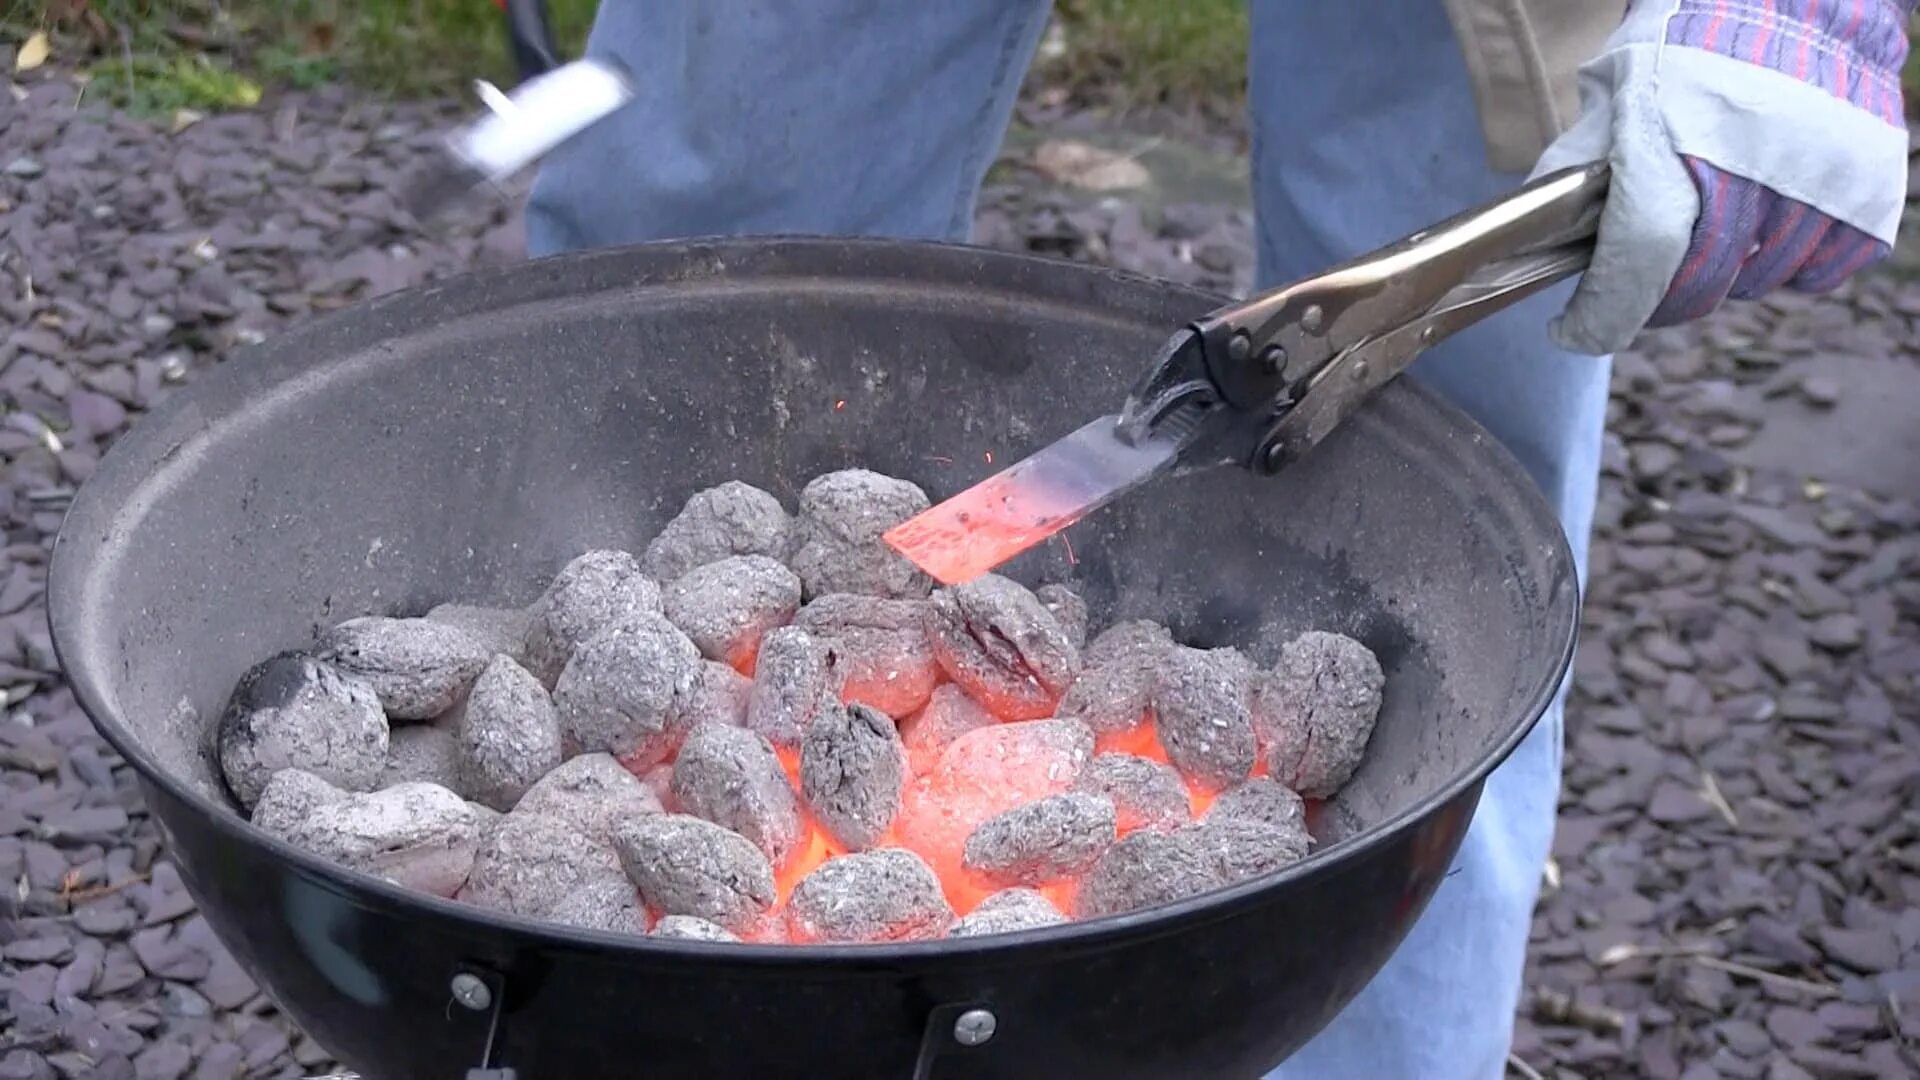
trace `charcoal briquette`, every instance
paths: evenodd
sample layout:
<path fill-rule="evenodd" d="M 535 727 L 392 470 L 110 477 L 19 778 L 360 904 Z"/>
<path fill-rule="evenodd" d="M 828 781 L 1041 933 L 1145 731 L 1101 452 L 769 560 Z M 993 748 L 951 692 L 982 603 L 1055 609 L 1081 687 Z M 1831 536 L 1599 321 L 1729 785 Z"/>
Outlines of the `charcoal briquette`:
<path fill-rule="evenodd" d="M 1184 782 L 1173 766 L 1147 758 L 1123 753 L 1102 753 L 1093 759 L 1076 782 L 1076 790 L 1108 797 L 1115 805 L 1117 830 L 1121 836 L 1143 828 L 1165 830 L 1189 823 L 1192 804 Z"/>
<path fill-rule="evenodd" d="M 776 898 L 773 867 L 762 851 L 745 837 L 691 815 L 665 814 L 625 822 L 616 832 L 615 843 L 622 865 L 650 908 L 661 915 L 690 915 L 704 918 L 737 933 L 749 927 L 772 906 Z"/>
<path fill-rule="evenodd" d="M 568 759 L 534 783 L 511 810 L 514 816 L 535 815 L 553 818 L 588 836 L 610 844 L 615 830 L 624 821 L 663 812 L 660 800 L 650 788 L 606 753 L 589 753 Z"/>
<path fill-rule="evenodd" d="M 825 642 L 798 627 L 790 626 L 773 630 L 763 638 L 748 706 L 746 726 L 767 738 L 777 747 L 796 750 L 812 718 L 823 705 L 839 699 L 840 682 L 833 654 Z"/>
<path fill-rule="evenodd" d="M 581 886 L 544 915 L 547 920 L 578 928 L 636 935 L 647 933 L 647 916 L 638 891 L 622 870 L 616 869 Z"/>
<path fill-rule="evenodd" d="M 1114 802 L 1102 796 L 1077 791 L 1050 797 L 1010 809 L 986 820 L 968 837 L 963 852 L 963 867 L 998 886 L 1036 886 L 1073 876 L 1087 869 L 1116 838 L 1116 818 Z"/>
<path fill-rule="evenodd" d="M 1147 620 L 1130 620 L 1114 624 L 1094 637 L 1085 648 L 1082 659 L 1084 667 L 1101 666 L 1121 659 L 1154 658 L 1174 644 L 1171 633 L 1166 626 Z"/>
<path fill-rule="evenodd" d="M 425 720 L 435 718 L 454 706 L 486 665 L 491 655 L 482 639 L 443 621 L 369 616 L 344 621 L 321 636 L 317 650 L 319 657 L 371 685 L 388 715 L 395 720 Z"/>
<path fill-rule="evenodd" d="M 989 574 L 933 594 L 928 625 L 935 657 L 946 675 L 1004 721 L 1048 718 L 1079 670 L 1079 652 L 1052 613 L 1027 588 L 999 575 Z"/>
<path fill-rule="evenodd" d="M 1224 882 L 1233 883 L 1264 875 L 1298 861 L 1307 855 L 1312 841 L 1304 828 L 1289 828 L 1247 818 L 1210 816 L 1202 821 L 1185 827 L 1179 832 L 1202 849 Z"/>
<path fill-rule="evenodd" d="M 1203 893 L 1226 883 L 1208 848 L 1183 829 L 1171 833 L 1142 829 L 1112 844 L 1081 880 L 1076 902 L 1076 915 L 1081 918 L 1094 918 L 1142 909 Z"/>
<path fill-rule="evenodd" d="M 515 812 L 500 816 L 483 834 L 466 885 L 456 898 L 482 907 L 535 918 L 549 918 L 576 894 L 620 875 L 623 869 L 612 848 L 603 840 L 591 836 L 560 819 L 537 814 Z"/>
<path fill-rule="evenodd" d="M 912 774 L 919 775 L 931 768 L 948 745 L 969 732 L 998 723 L 998 719 L 967 695 L 959 686 L 949 683 L 934 688 L 925 707 L 902 723 L 899 728 Z"/>
<path fill-rule="evenodd" d="M 1206 821 L 1243 820 L 1291 831 L 1306 832 L 1305 806 L 1300 796 L 1282 784 L 1267 777 L 1256 777 L 1221 792 L 1205 814 Z"/>
<path fill-rule="evenodd" d="M 866 704 L 900 720 L 924 706 L 941 677 L 926 630 L 928 606 L 925 600 L 906 600 L 838 593 L 818 597 L 801 608 L 793 623 L 825 643 L 833 653 L 841 681 L 842 700 Z"/>
<path fill-rule="evenodd" d="M 754 682 L 726 663 L 703 659 L 694 679 L 677 694 L 673 708 L 675 715 L 673 724 L 682 730 L 689 731 L 708 724 L 738 727 L 745 726 Z"/>
<path fill-rule="evenodd" d="M 800 607 L 800 581 L 784 564 L 762 555 L 732 556 L 688 571 L 665 588 L 662 601 L 667 619 L 682 630 L 708 660 L 722 661 L 742 668 L 749 666 L 765 633 L 790 621 Z"/>
<path fill-rule="evenodd" d="M 651 933 L 654 937 L 717 942 L 739 942 L 739 938 L 725 928 L 709 920 L 688 915 L 669 915 L 659 920 Z"/>
<path fill-rule="evenodd" d="M 564 760 L 558 712 L 550 695 L 538 679 L 506 655 L 496 655 L 477 679 L 455 720 L 462 791 L 474 800 L 501 811 L 510 811 L 533 784 Z"/>
<path fill-rule="evenodd" d="M 1007 933 L 1062 924 L 1068 919 L 1054 904 L 1038 891 L 1029 888 L 1015 887 L 995 892 L 982 900 L 965 916 L 955 922 L 948 933 L 948 937 L 973 937 Z"/>
<path fill-rule="evenodd" d="M 657 582 L 668 583 L 697 568 L 733 556 L 761 556 L 786 561 L 793 546 L 793 522 L 776 497 L 741 481 L 733 481 L 693 494 L 644 551 L 642 569 Z"/>
<path fill-rule="evenodd" d="M 388 721 L 371 686 L 327 663 L 300 653 L 282 653 L 258 664 L 241 677 L 220 718 L 217 734 L 218 757 L 227 785 L 242 806 L 250 809 L 274 773 L 296 767 L 353 792 L 374 789 L 385 766 L 389 736 Z"/>
<path fill-rule="evenodd" d="M 945 934 L 954 918 L 933 871 L 917 854 L 897 847 L 830 858 L 795 885 L 787 907 L 789 932 L 796 942 L 859 943 L 933 939 Z"/>
<path fill-rule="evenodd" d="M 371 793 L 354 793 L 313 806 L 304 817 L 285 823 L 284 840 L 345 867 L 382 877 L 401 885 L 438 896 L 452 897 L 468 879 L 482 835 L 481 823 L 465 800 L 447 789 L 428 783 L 408 783 Z M 282 818 L 276 813 L 269 818 L 278 824 Z"/>
<path fill-rule="evenodd" d="M 385 788 L 407 782 L 432 783 L 464 795 L 468 794 L 460 778 L 456 740 L 451 729 L 440 725 L 408 725 L 391 728 L 387 758 L 378 787 Z"/>
<path fill-rule="evenodd" d="M 428 611 L 423 618 L 458 628 L 475 638 L 484 649 L 487 656 L 506 655 L 524 663 L 524 652 L 530 617 L 526 609 L 511 609 L 455 604 L 442 604 Z"/>
<path fill-rule="evenodd" d="M 816 713 L 802 740 L 799 771 L 802 792 L 818 823 L 850 851 L 862 851 L 878 843 L 900 810 L 906 773 L 905 750 L 894 722 L 886 714 L 863 705 L 828 702 Z"/>
<path fill-rule="evenodd" d="M 641 615 L 580 645 L 561 674 L 552 694 L 566 753 L 611 752 L 629 768 L 639 771 L 671 756 L 685 732 L 673 706 L 678 694 L 699 675 L 699 651 L 680 631 L 658 615 Z"/>
<path fill-rule="evenodd" d="M 865 470 L 855 469 L 822 475 L 809 482 L 799 497 L 795 549 L 788 563 L 801 579 L 807 600 L 836 592 L 901 598 L 924 598 L 932 588 L 932 579 L 884 543 L 884 532 L 931 507 L 930 499 L 914 484 Z"/>
<path fill-rule="evenodd" d="M 284 837 L 322 805 L 342 800 L 353 794 L 301 769 L 290 768 L 277 771 L 265 787 L 252 809 L 251 820 L 255 825 L 272 834 Z"/>
<path fill-rule="evenodd" d="M 1375 655 L 1360 642 L 1339 634 L 1311 630 L 1285 645 L 1273 670 L 1262 680 L 1256 703 L 1260 730 L 1271 775 L 1306 798 L 1327 798 L 1339 790 L 1359 767 L 1382 706 L 1385 676 Z"/>
<path fill-rule="evenodd" d="M 1055 583 L 1042 586 L 1035 590 L 1035 596 L 1055 619 L 1076 649 L 1086 646 L 1089 614 L 1085 601 L 1070 586 Z"/>
<path fill-rule="evenodd" d="M 1058 702 L 1054 715 L 1081 720 L 1098 733 L 1112 733 L 1130 730 L 1147 721 L 1158 670 L 1157 661 L 1138 653 L 1131 659 L 1112 660 L 1083 668 Z"/>
<path fill-rule="evenodd" d="M 1152 696 L 1155 731 L 1170 760 L 1187 778 L 1209 788 L 1220 789 L 1246 779 L 1255 766 L 1259 750 L 1252 720 L 1253 668 L 1236 650 L 1175 647 L 1162 653 Z"/>
<path fill-rule="evenodd" d="M 553 686 L 577 648 L 590 639 L 620 627 L 640 617 L 663 613 L 659 587 L 641 571 L 638 561 L 628 553 L 611 550 L 590 551 L 569 562 L 528 610 L 526 638 L 521 653 L 529 669 L 546 685 Z"/>
<path fill-rule="evenodd" d="M 757 845 L 775 867 L 784 865 L 804 836 L 805 826 L 798 799 L 774 749 L 765 737 L 744 728 L 710 725 L 690 732 L 672 768 L 671 791 L 678 809 L 738 833 Z"/>

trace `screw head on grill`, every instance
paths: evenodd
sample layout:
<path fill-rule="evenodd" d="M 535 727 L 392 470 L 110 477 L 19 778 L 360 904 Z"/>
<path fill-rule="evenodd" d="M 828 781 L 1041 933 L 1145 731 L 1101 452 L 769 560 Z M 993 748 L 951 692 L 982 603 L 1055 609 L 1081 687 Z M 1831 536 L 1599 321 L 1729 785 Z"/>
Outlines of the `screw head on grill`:
<path fill-rule="evenodd" d="M 993 1037 L 997 1029 L 997 1019 L 991 1011 L 976 1008 L 966 1011 L 956 1019 L 954 1027 L 954 1038 L 959 1044 L 970 1047 L 982 1045 Z"/>
<path fill-rule="evenodd" d="M 454 975 L 450 983 L 450 990 L 455 1000 L 464 1007 L 474 1011 L 483 1011 L 491 1007 L 491 991 L 484 981 L 473 974 L 464 972 Z"/>

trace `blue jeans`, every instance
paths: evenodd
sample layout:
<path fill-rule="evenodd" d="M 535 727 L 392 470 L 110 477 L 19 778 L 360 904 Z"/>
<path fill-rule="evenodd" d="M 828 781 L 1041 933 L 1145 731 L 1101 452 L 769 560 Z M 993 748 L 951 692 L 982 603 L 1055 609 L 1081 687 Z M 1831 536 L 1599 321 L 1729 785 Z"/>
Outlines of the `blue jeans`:
<path fill-rule="evenodd" d="M 1019 84 L 1047 20 L 1047 0 L 805 0 L 605 0 L 588 51 L 624 61 L 641 83 L 637 103 L 555 155 L 538 180 L 528 214 L 529 248 L 537 254 L 679 236 L 781 232 L 966 239 L 977 189 L 1001 142 Z M 1468 79 L 1439 0 L 1328 3 L 1252 0 L 1251 95 L 1260 280 L 1270 284 L 1309 274 L 1508 190 L 1523 179 L 1488 169 Z M 1563 735 L 1558 704 L 1489 782 L 1455 868 L 1389 964 L 1325 1031 L 1273 1075 L 1328 1080 L 1490 1080 L 1503 1074 L 1535 897 L 1553 832 Z M 1474 416 L 1518 456 L 1556 508 L 1583 567 L 1596 487 L 1610 361 L 1565 353 L 1548 342 L 1546 322 L 1566 301 L 1564 288 L 1522 304 L 1432 349 L 1412 371 Z"/>

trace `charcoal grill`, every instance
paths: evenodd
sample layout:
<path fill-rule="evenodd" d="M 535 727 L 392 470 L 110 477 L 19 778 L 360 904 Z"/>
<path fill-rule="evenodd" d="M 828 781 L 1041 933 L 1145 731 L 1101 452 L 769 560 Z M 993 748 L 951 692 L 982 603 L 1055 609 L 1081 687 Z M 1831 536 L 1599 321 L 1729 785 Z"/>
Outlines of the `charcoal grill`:
<path fill-rule="evenodd" d="M 263 834 L 164 764 L 187 753 L 166 718 L 183 698 L 210 717 L 247 665 L 353 614 L 415 614 L 448 599 L 531 600 L 564 560 L 590 546 L 639 548 L 692 492 L 736 477 L 791 499 L 809 476 L 865 466 L 950 494 L 1113 406 L 1170 329 L 1218 306 L 1222 298 L 1103 269 L 961 247 L 890 241 L 771 239 L 651 245 L 544 260 L 415 289 L 319 319 L 237 355 L 156 410 L 115 446 L 77 498 L 54 552 L 51 605 L 55 642 L 81 704 L 134 769 L 188 887 L 219 936 L 292 1018 L 349 1066 L 372 1078 L 460 1077 L 472 1066 L 510 1067 L 525 1078 L 1258 1076 L 1318 1032 L 1386 961 L 1448 870 L 1487 776 L 1546 710 L 1570 659 L 1577 613 L 1574 565 L 1551 512 L 1518 465 L 1472 422 L 1407 379 L 1390 385 L 1305 459 L 1270 479 L 1228 467 L 1166 482 L 1107 508 L 1006 568 L 1024 582 L 1074 581 L 1100 622 L 1141 616 L 1166 622 L 1190 644 L 1264 648 L 1310 626 L 1353 634 L 1378 653 L 1388 674 L 1386 700 L 1365 766 L 1322 815 L 1318 854 L 1273 876 L 1153 910 L 1002 937 L 861 947 L 735 946 L 628 938 L 545 925 L 422 896 L 335 867 Z"/>

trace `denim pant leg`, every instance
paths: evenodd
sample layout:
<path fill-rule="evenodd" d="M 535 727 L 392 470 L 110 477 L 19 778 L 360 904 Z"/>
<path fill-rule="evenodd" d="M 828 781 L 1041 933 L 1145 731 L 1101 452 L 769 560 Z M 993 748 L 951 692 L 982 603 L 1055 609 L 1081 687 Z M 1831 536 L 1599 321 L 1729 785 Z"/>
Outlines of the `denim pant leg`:
<path fill-rule="evenodd" d="M 1489 169 L 1467 73 L 1439 0 L 1384 0 L 1374 3 L 1302 3 L 1295 0 L 1253 0 L 1251 83 L 1260 276 L 1268 284 L 1306 275 L 1500 194 L 1525 179 Z M 1387 967 L 1325 1031 L 1274 1075 L 1305 1080 L 1493 1080 L 1503 1074 L 1538 884 L 1550 849 L 1560 774 L 1562 716 L 1560 703 L 1490 778 L 1456 865 Z M 1472 415 L 1516 455 L 1553 504 L 1583 569 L 1597 483 L 1610 360 L 1567 354 L 1550 343 L 1545 327 L 1569 291 L 1566 286 L 1534 298 L 1436 347 L 1416 363 L 1412 373 Z"/>
<path fill-rule="evenodd" d="M 636 102 L 556 152 L 540 171 L 527 212 L 528 247 L 533 256 L 663 238 L 778 233 L 966 239 L 978 188 L 1001 143 L 1017 91 L 1046 23 L 1048 0 L 962 0 L 946 3 L 849 0 L 605 0 L 586 51 L 624 63 L 639 84 Z"/>

